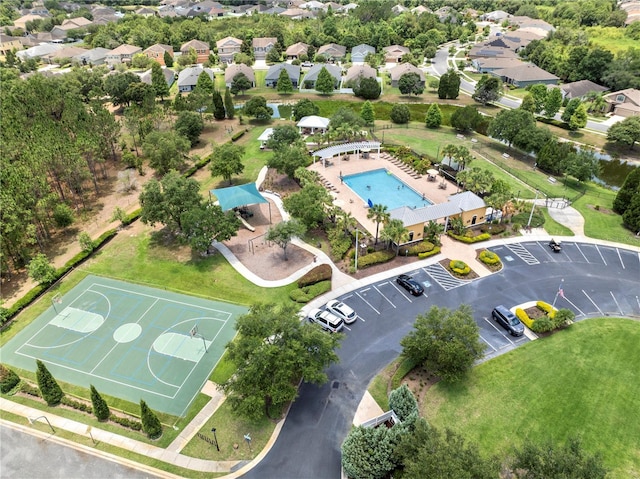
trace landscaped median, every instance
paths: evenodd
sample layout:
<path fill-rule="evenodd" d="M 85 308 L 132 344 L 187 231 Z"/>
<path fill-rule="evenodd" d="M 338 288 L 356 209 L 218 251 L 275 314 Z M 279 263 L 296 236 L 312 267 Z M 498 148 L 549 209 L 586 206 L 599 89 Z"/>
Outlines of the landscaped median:
<path fill-rule="evenodd" d="M 571 310 L 565 309 L 558 310 L 554 306 L 542 301 L 526 303 L 515 308 L 515 313 L 519 320 L 535 333 L 548 333 L 554 330 L 564 328 L 571 324 L 576 315 Z"/>

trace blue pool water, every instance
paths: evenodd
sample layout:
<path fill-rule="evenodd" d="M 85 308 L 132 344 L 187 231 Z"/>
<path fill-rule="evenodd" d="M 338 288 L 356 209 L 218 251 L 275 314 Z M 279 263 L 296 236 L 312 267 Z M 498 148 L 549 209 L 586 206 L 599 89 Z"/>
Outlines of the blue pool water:
<path fill-rule="evenodd" d="M 414 207 L 422 207 L 434 204 L 385 169 L 375 170 L 344 176 L 343 181 L 348 186 L 367 204 L 370 199 L 373 204 L 381 204 L 386 205 L 389 211 L 403 206 Z"/>

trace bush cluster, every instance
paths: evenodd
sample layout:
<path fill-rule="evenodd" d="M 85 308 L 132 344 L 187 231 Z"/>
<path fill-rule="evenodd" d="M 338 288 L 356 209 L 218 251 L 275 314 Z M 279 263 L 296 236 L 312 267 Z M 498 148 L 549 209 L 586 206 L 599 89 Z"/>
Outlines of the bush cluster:
<path fill-rule="evenodd" d="M 480 230 L 482 233 L 486 233 L 494 235 L 497 235 L 503 233 L 506 229 L 508 227 L 504 224 L 484 224 L 480 226 Z"/>
<path fill-rule="evenodd" d="M 297 284 L 299 288 L 315 284 L 322 281 L 331 280 L 332 274 L 332 269 L 330 265 L 326 264 L 322 264 L 315 267 L 299 278 Z"/>
<path fill-rule="evenodd" d="M 495 253 L 488 250 L 484 250 L 480 253 L 479 258 L 479 260 L 485 264 L 490 265 L 500 265 L 501 261 L 498 255 Z"/>
<path fill-rule="evenodd" d="M 428 257 L 433 256 L 439 253 L 440 253 L 441 250 L 440 246 L 435 246 L 432 250 L 418 254 L 419 259 L 424 259 Z"/>
<path fill-rule="evenodd" d="M 534 322 L 523 309 L 519 308 L 516 308 L 515 313 L 519 320 L 524 324 L 531 329 L 533 329 L 533 326 Z"/>
<path fill-rule="evenodd" d="M 424 240 L 420 242 L 415 244 L 414 244 L 406 249 L 407 253 L 406 254 L 410 256 L 416 256 L 422 253 L 430 252 L 435 248 L 434 244 L 428 241 Z"/>
<path fill-rule="evenodd" d="M 342 228 L 335 227 L 328 230 L 327 233 L 331 249 L 331 253 L 334 259 L 342 259 L 352 246 L 352 239 L 350 235 L 345 235 Z"/>
<path fill-rule="evenodd" d="M 358 258 L 358 268 L 365 268 L 372 265 L 386 262 L 392 260 L 396 255 L 394 251 L 386 250 L 371 253 Z"/>
<path fill-rule="evenodd" d="M 470 273 L 471 269 L 466 263 L 460 260 L 452 260 L 449 265 L 450 269 L 455 273 L 459 275 L 464 276 L 468 275 Z"/>
<path fill-rule="evenodd" d="M 9 392 L 20 382 L 20 378 L 18 376 L 14 371 L 6 367 L 0 363 L 0 392 L 4 394 Z"/>
<path fill-rule="evenodd" d="M 491 235 L 487 233 L 483 233 L 476 236 L 467 236 L 457 235 L 450 230 L 446 232 L 449 236 L 455 239 L 464 243 L 470 244 L 478 242 L 487 240 L 491 238 Z"/>
<path fill-rule="evenodd" d="M 537 301 L 536 306 L 539 309 L 545 312 L 550 319 L 552 319 L 555 317 L 556 311 L 553 307 L 553 306 L 545 302 L 541 301 Z"/>
<path fill-rule="evenodd" d="M 110 414 L 109 420 L 122 426 L 136 431 L 142 431 L 142 425 L 140 421 L 135 420 L 124 417 L 114 416 L 116 415 Z"/>
<path fill-rule="evenodd" d="M 311 285 L 296 289 L 291 291 L 289 295 L 290 299 L 298 303 L 306 303 L 314 298 L 331 290 L 331 280 L 324 280 Z"/>
<path fill-rule="evenodd" d="M 413 168 L 417 172 L 424 175 L 432 165 L 432 162 L 426 157 L 418 154 L 406 146 L 399 146 L 397 147 L 388 147 L 387 150 L 394 156 L 407 165 Z"/>
<path fill-rule="evenodd" d="M 91 405 L 75 400 L 66 396 L 61 399 L 61 404 L 83 412 L 88 414 L 92 414 L 93 410 Z"/>

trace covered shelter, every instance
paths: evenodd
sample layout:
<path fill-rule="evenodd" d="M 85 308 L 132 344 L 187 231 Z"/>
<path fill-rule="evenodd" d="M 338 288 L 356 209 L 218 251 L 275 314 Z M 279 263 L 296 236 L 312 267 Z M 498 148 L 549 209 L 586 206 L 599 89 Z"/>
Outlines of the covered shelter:
<path fill-rule="evenodd" d="M 310 132 L 312 134 L 318 131 L 324 133 L 328 130 L 330 121 L 330 119 L 323 117 L 313 115 L 309 116 L 302 117 L 296 126 L 299 128 L 299 132 L 302 134 L 306 132 Z"/>
<path fill-rule="evenodd" d="M 262 149 L 266 148 L 266 144 L 267 142 L 271 137 L 273 133 L 273 128 L 266 128 L 263 132 L 258 138 L 257 140 L 260 141 L 260 149 Z"/>
<path fill-rule="evenodd" d="M 269 205 L 269 221 L 271 224 L 271 211 L 270 204 L 266 198 L 264 198 L 258 190 L 255 183 L 249 183 L 247 184 L 224 188 L 214 189 L 209 191 L 210 199 L 212 194 L 216 196 L 219 204 L 223 211 L 239 208 L 255 204 L 266 203 Z"/>
<path fill-rule="evenodd" d="M 376 150 L 379 156 L 380 153 L 381 143 L 374 141 L 362 141 L 360 142 L 353 142 L 340 144 L 321 149 L 313 153 L 314 163 L 316 158 L 321 159 L 325 168 L 327 165 L 327 160 L 334 157 L 334 156 L 352 152 L 359 156 L 361 152 L 364 159 L 368 158 L 369 154 L 372 150 Z"/>

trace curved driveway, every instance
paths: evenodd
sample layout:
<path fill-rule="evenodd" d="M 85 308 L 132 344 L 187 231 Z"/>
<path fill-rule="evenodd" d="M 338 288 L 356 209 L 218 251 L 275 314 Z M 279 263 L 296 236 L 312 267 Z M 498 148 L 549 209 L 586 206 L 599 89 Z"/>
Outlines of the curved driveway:
<path fill-rule="evenodd" d="M 471 305 L 483 339 L 487 344 L 488 357 L 504 353 L 527 341 L 525 337 L 516 342 L 489 319 L 491 310 L 497 303 L 511 306 L 534 300 L 543 300 L 552 304 L 561 284 L 565 298 L 558 296 L 556 306 L 574 310 L 578 320 L 591 316 L 609 315 L 640 316 L 640 256 L 638 252 L 612 246 L 567 242 L 559 254 L 552 253 L 544 241 L 527 240 L 510 245 L 500 244 L 490 248 L 503 258 L 505 266 L 502 272 L 464 284 L 449 280 L 435 266 L 416 269 L 409 273 L 426 286 L 426 295 L 418 298 L 410 297 L 394 285 L 393 278 L 376 281 L 368 285 L 359 285 L 357 289 L 339 297 L 355 308 L 365 321 L 351 325 L 339 352 L 340 362 L 328 369 L 329 381 L 321 386 L 303 384 L 276 443 L 263 460 L 243 476 L 247 478 L 321 478 L 334 479 L 340 477 L 340 445 L 348 432 L 357 407 L 371 379 L 401 352 L 400 340 L 411 330 L 415 317 L 433 305 L 455 308 L 462 303 Z"/>

